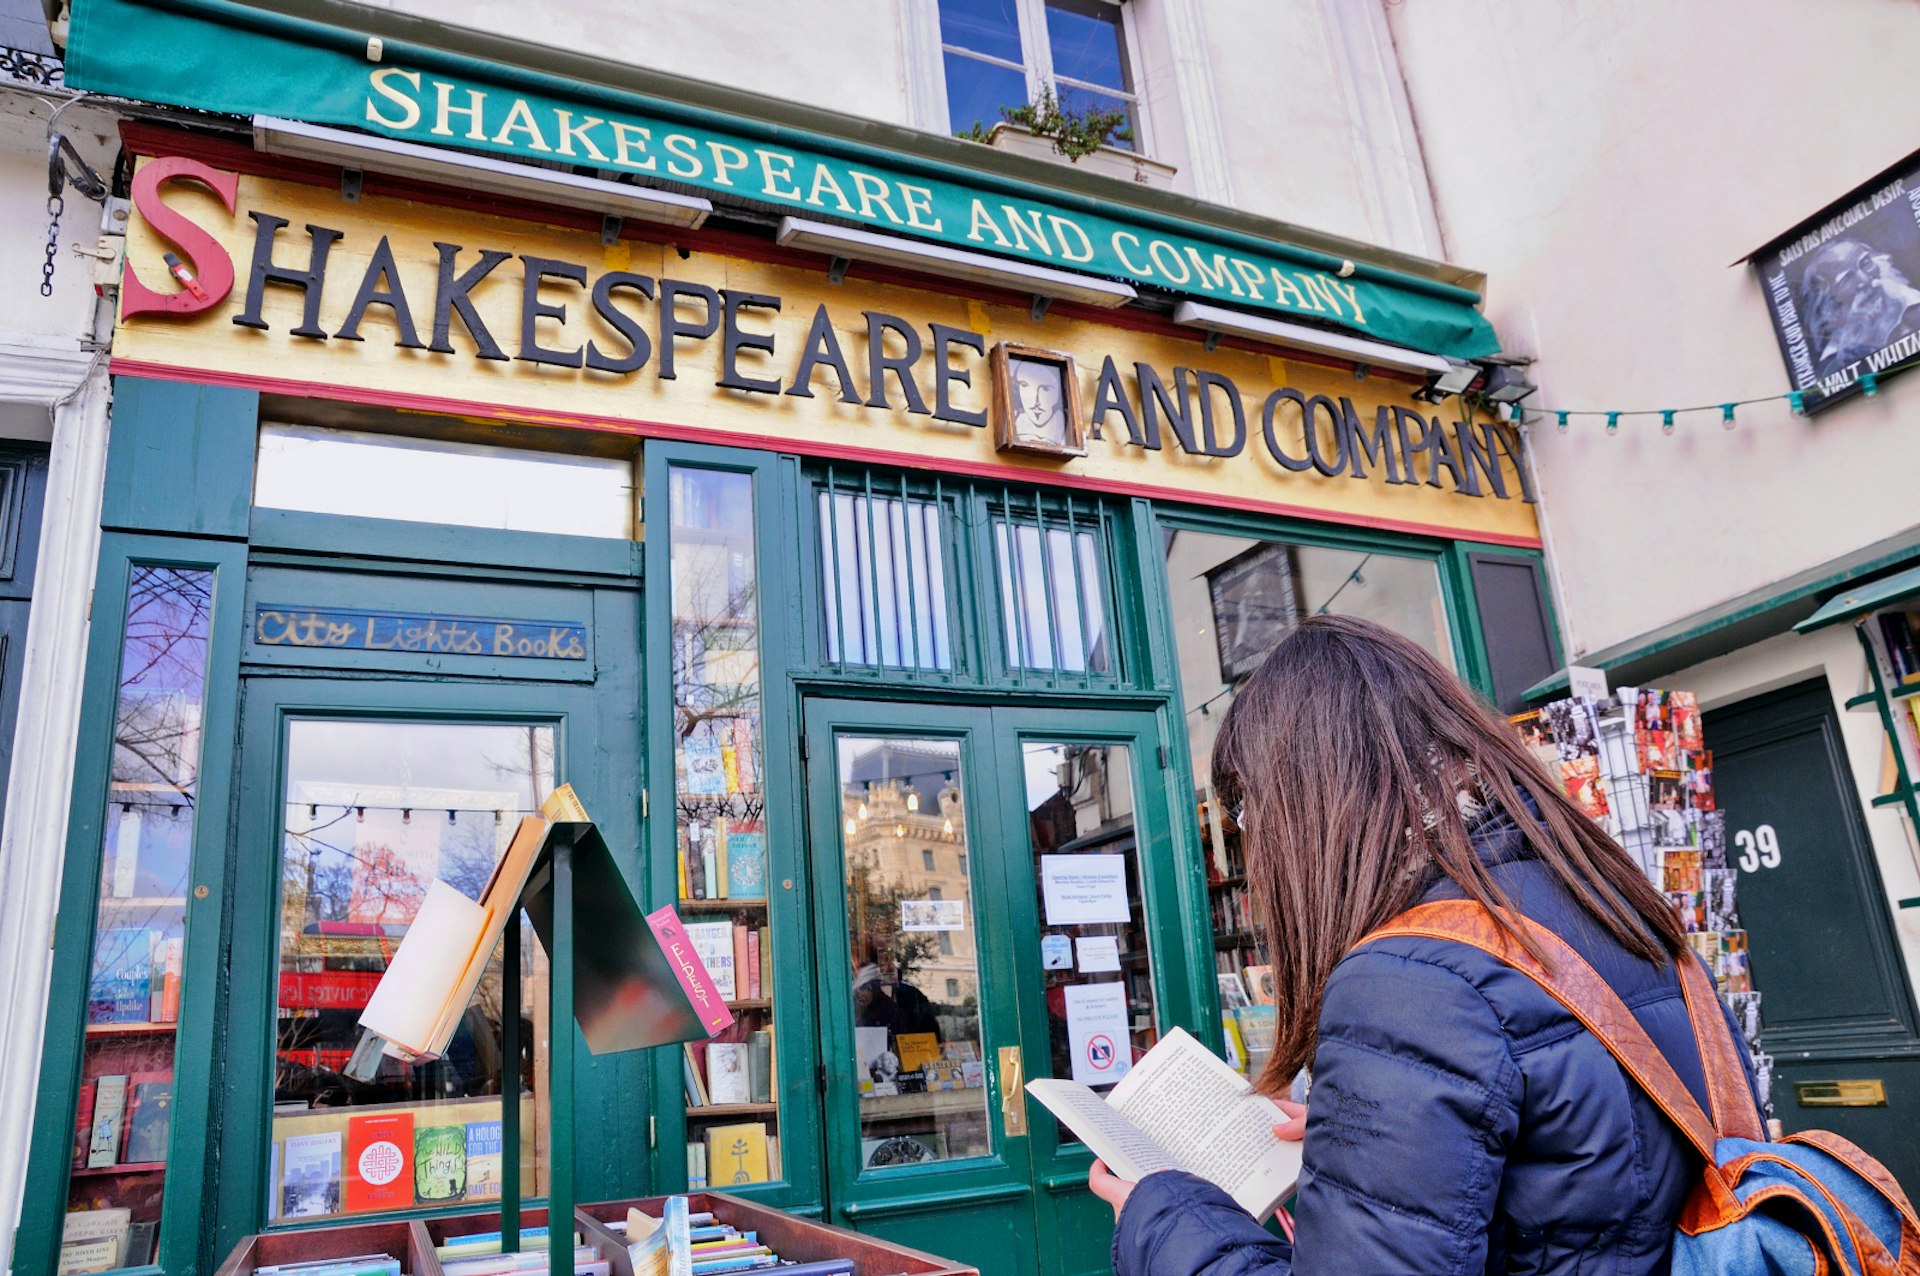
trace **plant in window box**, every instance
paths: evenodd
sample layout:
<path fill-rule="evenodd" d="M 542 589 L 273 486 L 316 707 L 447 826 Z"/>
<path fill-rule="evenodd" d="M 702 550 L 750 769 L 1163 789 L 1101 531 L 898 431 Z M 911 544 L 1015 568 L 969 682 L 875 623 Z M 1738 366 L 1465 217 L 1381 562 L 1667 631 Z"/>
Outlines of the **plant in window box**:
<path fill-rule="evenodd" d="M 1136 141 L 1127 111 L 1090 106 L 1082 110 L 1061 103 L 1051 89 L 1045 89 L 1037 101 L 1019 106 L 999 108 L 1003 119 L 989 127 L 979 122 L 957 136 L 1010 152 L 1045 159 L 1062 159 L 1102 175 L 1162 187 L 1170 187 L 1177 169 L 1111 143 Z"/>

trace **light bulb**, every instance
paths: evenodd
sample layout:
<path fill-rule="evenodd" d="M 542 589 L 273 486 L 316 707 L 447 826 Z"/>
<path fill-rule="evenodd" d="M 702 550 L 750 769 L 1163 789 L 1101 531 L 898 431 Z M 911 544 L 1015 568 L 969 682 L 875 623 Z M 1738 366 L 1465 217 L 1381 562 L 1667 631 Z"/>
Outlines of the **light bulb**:
<path fill-rule="evenodd" d="M 1619 426 L 1619 419 L 1620 413 L 1617 411 L 1609 411 L 1607 415 L 1606 431 L 1609 435 L 1613 435 L 1617 434 Z"/>
<path fill-rule="evenodd" d="M 863 802 L 858 805 L 858 817 L 863 820 L 868 818 L 868 806 Z"/>
<path fill-rule="evenodd" d="M 1735 413 L 1736 405 L 1732 403 L 1721 404 L 1722 417 L 1721 422 L 1723 429 L 1730 430 L 1735 429 Z"/>
<path fill-rule="evenodd" d="M 1671 435 L 1675 432 L 1675 410 L 1662 410 L 1662 430 L 1664 434 Z"/>
<path fill-rule="evenodd" d="M 920 800 L 917 791 L 910 791 L 906 800 L 906 807 L 909 812 L 918 812 L 920 805 Z"/>
<path fill-rule="evenodd" d="M 903 823 L 896 823 L 895 830 L 895 834 L 897 838 L 904 838 L 906 830 Z"/>
<path fill-rule="evenodd" d="M 1570 413 L 1566 411 L 1559 411 L 1556 413 L 1557 419 L 1557 427 L 1560 432 L 1564 433 L 1569 430 L 1569 419 Z"/>
<path fill-rule="evenodd" d="M 855 835 L 857 827 L 856 821 L 850 817 L 845 824 L 845 833 L 850 838 Z"/>
<path fill-rule="evenodd" d="M 952 819 L 948 818 L 944 823 L 943 830 L 945 834 L 951 836 L 954 832 L 954 827 Z"/>

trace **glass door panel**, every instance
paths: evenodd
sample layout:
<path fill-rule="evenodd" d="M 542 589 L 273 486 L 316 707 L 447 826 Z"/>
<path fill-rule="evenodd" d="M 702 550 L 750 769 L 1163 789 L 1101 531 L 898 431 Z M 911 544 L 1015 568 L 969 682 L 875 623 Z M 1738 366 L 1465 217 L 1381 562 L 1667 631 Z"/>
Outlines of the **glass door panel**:
<path fill-rule="evenodd" d="M 434 880 L 478 899 L 517 825 L 554 786 L 555 728 L 536 724 L 296 718 L 287 723 L 279 870 L 278 1019 L 266 1209 L 268 1220 L 295 1221 L 497 1198 L 501 1190 L 501 1095 L 511 1093 L 522 1102 L 522 1185 L 529 1196 L 544 1193 L 546 1071 L 543 1030 L 546 963 L 529 928 L 523 932 L 522 1059 L 502 1059 L 500 952 L 495 955 L 444 1058 L 426 1064 L 384 1059 L 374 1080 L 361 1084 L 342 1075 L 359 1036 L 357 1019 Z"/>

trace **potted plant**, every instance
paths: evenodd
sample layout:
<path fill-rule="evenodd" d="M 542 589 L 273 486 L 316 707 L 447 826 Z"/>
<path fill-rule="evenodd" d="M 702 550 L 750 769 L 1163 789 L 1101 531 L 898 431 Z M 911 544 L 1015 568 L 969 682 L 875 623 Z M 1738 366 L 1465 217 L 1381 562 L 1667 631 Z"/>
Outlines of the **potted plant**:
<path fill-rule="evenodd" d="M 1050 87 L 1035 102 L 1001 109 L 1002 120 L 987 128 L 978 122 L 959 136 L 1017 154 L 1078 164 L 1102 175 L 1164 188 L 1170 187 L 1176 170 L 1171 166 L 1111 144 L 1109 140 L 1134 141 L 1128 113 L 1091 106 L 1081 111 L 1061 104 Z"/>

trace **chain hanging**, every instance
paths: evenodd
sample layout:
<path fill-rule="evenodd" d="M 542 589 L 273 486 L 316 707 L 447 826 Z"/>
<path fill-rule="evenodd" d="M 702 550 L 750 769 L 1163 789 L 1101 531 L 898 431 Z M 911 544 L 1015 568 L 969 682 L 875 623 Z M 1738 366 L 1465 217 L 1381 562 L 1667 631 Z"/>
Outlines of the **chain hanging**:
<path fill-rule="evenodd" d="M 59 224 L 64 208 L 63 195 L 53 194 L 47 199 L 47 210 L 50 218 L 39 294 L 45 298 L 53 295 L 53 278 L 58 247 Z"/>

